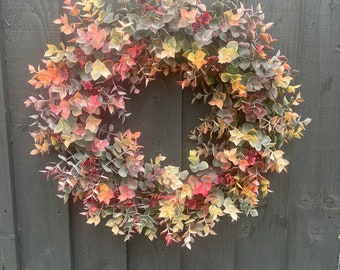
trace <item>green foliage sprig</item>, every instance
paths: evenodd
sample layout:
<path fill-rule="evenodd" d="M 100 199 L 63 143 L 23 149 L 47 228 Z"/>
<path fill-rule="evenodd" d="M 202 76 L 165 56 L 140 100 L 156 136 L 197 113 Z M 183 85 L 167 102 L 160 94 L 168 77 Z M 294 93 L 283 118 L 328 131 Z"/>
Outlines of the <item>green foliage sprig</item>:
<path fill-rule="evenodd" d="M 38 97 L 32 96 L 26 100 L 26 106 L 33 106 L 37 113 L 32 116 L 38 129 L 31 133 L 36 146 L 30 153 L 43 155 L 52 151 L 59 153 L 59 163 L 49 163 L 44 171 L 48 178 L 57 180 L 60 195 L 66 202 L 71 195 L 73 202 L 82 201 L 87 222 L 97 225 L 103 219 L 114 234 L 125 234 L 128 241 L 135 233 L 143 233 L 152 241 L 158 233 L 165 235 L 166 243 L 179 242 L 189 248 L 196 237 L 214 234 L 213 227 L 220 217 L 227 215 L 237 221 L 239 213 L 257 216 L 256 206 L 260 197 L 268 195 L 270 182 L 263 175 L 269 171 L 282 172 L 288 164 L 280 147 L 294 138 L 299 138 L 309 120 L 300 121 L 300 115 L 293 111 L 293 107 L 303 101 L 297 91 L 299 85 L 292 85 L 292 70 L 285 57 L 278 52 L 270 56 L 275 40 L 267 31 L 273 23 L 263 23 L 264 15 L 259 5 L 255 10 L 235 1 L 216 1 L 209 11 L 200 1 L 182 0 L 137 0 L 135 5 L 129 6 L 129 0 L 115 11 L 101 0 L 84 0 L 72 4 L 70 0 L 66 0 L 63 7 L 68 13 L 55 20 L 68 41 L 57 45 L 48 44 L 41 67 L 28 66 L 33 76 L 29 82 L 39 91 Z M 184 89 L 191 89 L 197 102 L 203 102 L 211 105 L 211 112 L 202 119 L 189 136 L 197 145 L 189 154 L 190 167 L 187 171 L 171 165 L 163 166 L 165 158 L 160 155 L 147 164 L 137 140 L 142 134 L 111 125 L 106 116 L 121 122 L 130 115 L 125 104 L 127 96 L 140 93 L 140 85 L 147 85 L 160 74 L 167 75 L 179 74 L 181 79 L 177 83 Z"/>

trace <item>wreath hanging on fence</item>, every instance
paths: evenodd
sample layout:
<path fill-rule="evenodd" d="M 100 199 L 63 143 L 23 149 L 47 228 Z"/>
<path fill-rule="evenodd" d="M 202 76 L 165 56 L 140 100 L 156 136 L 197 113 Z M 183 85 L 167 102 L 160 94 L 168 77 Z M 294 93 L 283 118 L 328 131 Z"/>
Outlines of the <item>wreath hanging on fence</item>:
<path fill-rule="evenodd" d="M 300 115 L 291 109 L 303 101 L 296 91 L 298 85 L 291 85 L 293 71 L 284 56 L 278 52 L 270 56 L 275 40 L 267 31 L 273 23 L 263 23 L 264 15 L 259 5 L 256 9 L 246 7 L 237 1 L 214 2 L 209 10 L 198 0 L 137 0 L 136 4 L 130 6 L 130 1 L 123 1 L 121 8 L 115 11 L 101 0 L 83 0 L 74 4 L 66 0 L 63 8 L 69 12 L 55 20 L 68 41 L 57 46 L 48 44 L 42 67 L 29 66 L 30 72 L 34 74 L 29 83 L 39 90 L 39 97 L 30 96 L 25 102 L 27 107 L 33 105 L 38 114 L 32 116 L 38 129 L 31 133 L 36 146 L 30 153 L 43 155 L 52 151 L 59 153 L 59 162 L 48 164 L 43 172 L 50 178 L 58 181 L 58 189 L 65 202 L 72 196 L 73 202 L 82 201 L 87 222 L 97 225 L 103 219 L 115 235 L 126 235 L 128 241 L 136 232 L 143 233 L 152 241 L 158 233 L 165 235 L 166 243 L 179 242 L 189 248 L 196 237 L 214 234 L 213 227 L 222 216 L 229 215 L 232 220 L 237 220 L 240 213 L 257 217 L 256 206 L 260 197 L 268 195 L 270 182 L 263 175 L 269 171 L 282 172 L 288 164 L 280 147 L 295 137 L 299 139 L 309 120 L 300 121 Z M 142 147 L 137 141 L 141 134 L 119 126 L 130 114 L 126 109 L 125 102 L 127 98 L 138 98 L 141 85 L 147 86 L 150 81 L 178 73 L 181 79 L 177 82 L 185 91 L 192 90 L 195 101 L 210 104 L 211 113 L 203 117 L 188 137 L 197 144 L 189 153 L 190 168 L 184 170 L 172 165 L 163 166 L 165 157 L 160 155 L 147 163 L 142 153 Z"/>

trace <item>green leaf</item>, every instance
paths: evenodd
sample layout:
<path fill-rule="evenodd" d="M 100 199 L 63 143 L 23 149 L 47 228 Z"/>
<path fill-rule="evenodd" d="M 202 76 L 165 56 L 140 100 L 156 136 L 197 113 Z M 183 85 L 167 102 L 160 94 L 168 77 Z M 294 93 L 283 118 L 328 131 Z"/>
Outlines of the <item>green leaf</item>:
<path fill-rule="evenodd" d="M 223 212 L 227 214 L 229 214 L 232 219 L 232 221 L 236 221 L 238 218 L 238 213 L 242 213 L 234 204 L 232 200 L 230 198 L 226 198 L 223 204 L 225 208 L 224 208 Z"/>
<path fill-rule="evenodd" d="M 236 41 L 231 41 L 227 43 L 227 48 L 231 48 L 235 51 L 233 52 L 237 52 L 238 48 L 238 42 Z"/>
<path fill-rule="evenodd" d="M 197 173 L 198 171 L 202 171 L 209 168 L 209 166 L 207 162 L 203 161 L 197 164 L 190 164 L 189 166 L 192 172 Z"/>
<path fill-rule="evenodd" d="M 227 82 L 231 79 L 233 75 L 229 73 L 222 73 L 221 72 L 220 77 L 222 81 L 222 82 L 226 83 Z"/>
<path fill-rule="evenodd" d="M 242 70 L 246 70 L 248 67 L 249 69 L 249 67 L 251 63 L 249 59 L 243 59 L 239 65 L 238 65 Z"/>
<path fill-rule="evenodd" d="M 72 129 L 69 122 L 67 122 L 69 121 L 63 118 L 61 118 L 56 126 L 55 125 L 54 132 L 57 133 L 69 134 L 71 133 Z"/>
<path fill-rule="evenodd" d="M 242 48 L 238 51 L 238 52 L 240 56 L 246 58 L 250 56 L 250 50 L 248 48 L 244 47 Z"/>
<path fill-rule="evenodd" d="M 127 177 L 128 173 L 126 167 L 124 167 L 126 166 L 122 167 L 118 170 L 118 174 L 122 177 L 124 178 Z"/>

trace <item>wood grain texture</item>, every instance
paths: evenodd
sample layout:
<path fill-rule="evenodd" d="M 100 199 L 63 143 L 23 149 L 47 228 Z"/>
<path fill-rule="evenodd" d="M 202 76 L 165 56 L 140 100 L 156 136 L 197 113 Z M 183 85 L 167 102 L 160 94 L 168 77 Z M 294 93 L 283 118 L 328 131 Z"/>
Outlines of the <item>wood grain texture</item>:
<path fill-rule="evenodd" d="M 0 184 L 1 188 L 0 203 L 0 257 L 1 255 L 0 267 L 5 270 L 8 269 L 18 269 L 19 265 L 19 256 L 17 247 L 18 237 L 17 233 L 16 214 L 14 195 L 14 190 L 12 164 L 11 162 L 12 158 L 9 145 L 10 135 L 8 131 L 10 126 L 9 119 L 8 102 L 5 78 L 5 71 L 4 37 L 2 25 L 0 27 L 0 169 Z M 0 14 L 2 14 L 1 5 L 0 7 Z"/>
<path fill-rule="evenodd" d="M 289 174 L 282 173 L 281 175 L 272 173 L 267 175 L 271 182 L 271 188 L 274 192 L 260 202 L 258 209 L 259 213 L 259 217 L 255 218 L 250 218 L 242 217 L 235 232 L 236 237 L 235 258 L 235 270 L 243 270 L 251 265 L 253 269 L 274 269 L 287 270 L 286 266 L 288 247 L 287 241 L 289 230 L 289 224 L 290 220 L 287 202 L 290 196 L 288 191 L 291 184 Z M 280 49 L 281 53 L 287 56 L 291 65 L 297 69 L 297 50 L 299 38 L 300 13 L 301 9 L 299 1 L 247 1 L 255 6 L 260 2 L 265 15 L 265 22 L 276 22 L 271 31 L 274 38 L 280 39 L 275 47 Z M 287 158 L 291 159 L 292 146 L 290 145 L 284 148 Z M 287 171 L 290 171 L 290 166 Z"/>
<path fill-rule="evenodd" d="M 340 126 L 340 80 L 339 76 L 340 60 L 340 1 L 328 1 L 304 0 L 302 4 L 298 52 L 300 56 L 298 60 L 298 65 L 301 71 L 301 81 L 303 85 L 305 102 L 301 109 L 313 119 L 313 120 L 303 141 L 294 143 L 293 147 L 290 177 L 292 183 L 289 190 L 289 213 L 291 218 L 290 231 L 288 238 L 288 248 L 287 269 L 338 269 L 339 247 L 338 241 L 340 218 L 340 160 L 339 156 L 340 150 L 339 138 Z"/>
<path fill-rule="evenodd" d="M 164 155 L 168 158 L 163 163 L 176 166 L 180 166 L 182 157 L 181 149 L 182 133 L 182 94 L 181 90 L 175 83 L 175 79 L 173 76 L 165 77 L 161 76 L 157 80 L 150 83 L 147 89 L 142 89 L 140 95 L 132 98 L 127 104 L 127 108 L 133 113 L 126 121 L 126 126 L 132 129 L 133 132 L 141 130 L 142 134 L 139 143 L 146 147 L 143 151 L 146 157 L 144 159 L 148 161 L 150 157 L 154 158 L 160 154 Z M 180 250 L 178 246 L 174 245 L 169 248 L 165 248 L 165 241 L 163 235 L 151 242 L 146 237 L 137 235 L 128 245 L 128 262 L 129 270 L 146 270 L 150 269 L 159 270 L 180 270 Z"/>
<path fill-rule="evenodd" d="M 101 225 L 96 228 L 86 224 L 84 218 L 78 214 L 81 210 L 78 204 L 67 208 L 56 196 L 56 183 L 47 183 L 38 171 L 45 166 L 46 160 L 28 155 L 33 142 L 27 133 L 30 120 L 22 102 L 34 92 L 26 82 L 29 78 L 27 63 L 38 65 L 47 43 L 57 43 L 60 39 L 57 27 L 50 22 L 56 18 L 62 1 L 36 0 L 0 0 L 4 35 L 0 40 L 5 49 L 0 66 L 0 253 L 3 269 L 30 269 L 58 269 L 168 270 L 201 270 L 241 270 L 246 269 L 277 270 L 336 270 L 339 264 L 340 202 L 340 146 L 338 136 L 340 130 L 340 1 L 336 0 L 261 0 L 267 21 L 275 22 L 272 32 L 274 37 L 280 40 L 276 47 L 289 59 L 292 66 L 301 71 L 295 83 L 303 83 L 302 92 L 305 101 L 298 110 L 313 120 L 302 141 L 296 141 L 284 149 L 291 162 L 287 174 L 267 176 L 272 180 L 272 193 L 260 204 L 258 218 L 247 218 L 243 216 L 238 222 L 231 223 L 227 217 L 215 226 L 218 235 L 196 240 L 191 251 L 174 245 L 167 249 L 163 238 L 150 243 L 144 236 L 137 236 L 126 245 L 120 237 L 113 237 L 109 229 Z M 136 97 L 127 102 L 128 109 L 134 113 L 127 121 L 125 127 L 135 131 L 143 131 L 139 141 L 145 148 L 146 160 L 161 153 L 168 157 L 165 163 L 187 168 L 188 150 L 194 147 L 187 137 L 189 132 L 209 109 L 200 104 L 191 104 L 192 93 L 186 91 L 182 92 L 175 83 L 176 78 L 170 76 L 153 82 Z M 15 215 L 17 215 L 18 235 L 18 254 L 16 250 L 16 224 Z M 256 5 L 260 0 L 245 0 L 249 4 Z M 7 121 L 7 107 L 11 113 L 11 122 Z M 8 79 L 4 88 L 2 74 Z M 214 0 L 202 1 L 208 5 Z M 13 175 L 11 175 L 11 161 L 13 165 Z M 3 94 L 8 92 L 8 98 Z"/>
<path fill-rule="evenodd" d="M 235 253 L 235 234 L 236 226 L 229 221 L 231 220 L 224 217 L 214 228 L 214 230 L 217 234 L 217 236 L 209 236 L 205 238 L 197 238 L 192 246 L 192 250 L 188 250 L 184 247 L 181 251 L 181 269 L 183 270 L 187 269 L 210 270 L 218 269 L 225 270 L 234 269 Z M 183 134 L 182 141 L 182 165 L 183 169 L 188 169 L 189 162 L 187 158 L 189 155 L 189 150 L 195 148 L 195 144 L 191 141 L 187 137 L 196 125 L 200 123 L 199 119 L 210 113 L 211 109 L 211 105 L 205 105 L 202 101 L 198 101 L 192 104 L 193 93 L 190 89 L 186 89 L 183 93 L 183 99 L 182 103 L 183 108 L 182 123 Z M 212 0 L 201 1 L 207 5 L 207 7 L 215 1 Z"/>
<path fill-rule="evenodd" d="M 81 204 L 77 204 L 70 206 L 71 216 L 71 234 L 73 262 L 73 270 L 94 270 L 92 269 L 109 270 L 116 269 L 123 270 L 127 270 L 127 260 L 126 245 L 123 241 L 123 237 L 114 237 L 109 228 L 104 226 L 105 221 L 100 224 L 96 227 L 92 225 L 86 224 L 86 218 L 78 213 L 82 211 Z"/>
<path fill-rule="evenodd" d="M 190 251 L 185 248 L 181 249 L 181 269 L 187 269 L 210 270 L 218 269 L 225 270 L 234 269 L 235 245 L 235 240 L 234 233 L 236 228 L 233 223 L 232 225 L 229 218 L 224 217 L 215 227 L 214 230 L 217 234 L 217 236 L 209 236 L 205 238 L 197 238 L 192 246 L 192 250 Z M 202 101 L 198 101 L 192 104 L 193 92 L 189 89 L 185 89 L 183 92 L 183 104 L 182 127 L 183 131 L 182 144 L 182 165 L 183 169 L 189 169 L 189 163 L 187 159 L 190 149 L 195 149 L 195 145 L 193 141 L 190 141 L 187 137 L 196 125 L 200 123 L 199 119 L 210 113 L 211 109 L 211 105 L 204 105 Z"/>
<path fill-rule="evenodd" d="M 46 48 L 46 43 L 59 43 L 58 27 L 50 22 L 59 15 L 59 1 L 35 0 L 22 1 L 14 0 L 3 0 L 1 4 L 4 23 L 6 58 L 6 73 L 8 90 L 9 106 L 11 114 L 11 126 L 15 188 L 16 208 L 19 233 L 19 248 L 21 269 L 53 269 L 57 270 L 64 269 L 71 269 L 71 259 L 69 234 L 68 211 L 60 199 L 56 198 L 56 183 L 47 183 L 44 176 L 37 171 L 43 168 L 47 160 L 43 160 L 39 157 L 30 157 L 29 153 L 33 143 L 28 134 L 30 120 L 28 112 L 23 103 L 28 96 L 33 94 L 33 90 L 26 81 L 30 78 L 27 67 L 28 63 L 37 65 Z"/>

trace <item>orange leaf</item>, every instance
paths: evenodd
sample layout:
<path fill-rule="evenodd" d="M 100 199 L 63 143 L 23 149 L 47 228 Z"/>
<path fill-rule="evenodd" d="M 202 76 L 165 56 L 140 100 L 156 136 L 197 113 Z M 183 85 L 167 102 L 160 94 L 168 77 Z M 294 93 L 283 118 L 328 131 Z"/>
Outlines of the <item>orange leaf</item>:
<path fill-rule="evenodd" d="M 189 24 L 195 23 L 196 21 L 197 10 L 196 9 L 189 11 L 187 11 L 183 9 L 180 10 L 181 14 L 181 17 L 179 21 L 178 26 L 179 28 L 183 28 L 189 26 Z"/>
<path fill-rule="evenodd" d="M 74 32 L 74 28 L 69 24 L 67 15 L 65 14 L 63 15 L 61 15 L 59 19 L 55 19 L 53 22 L 56 24 L 62 24 L 62 26 L 60 26 L 60 31 L 68 35 Z"/>
<path fill-rule="evenodd" d="M 208 102 L 208 104 L 214 106 L 214 105 L 218 107 L 220 109 L 224 108 L 223 107 L 223 101 L 220 99 L 214 99 L 216 100 L 212 100 Z"/>
<path fill-rule="evenodd" d="M 89 130 L 93 133 L 96 133 L 98 129 L 98 127 L 102 120 L 94 117 L 91 115 L 90 114 L 86 121 L 86 126 L 85 128 Z"/>
<path fill-rule="evenodd" d="M 99 188 L 100 190 L 99 194 L 98 195 L 98 200 L 101 202 L 103 202 L 108 205 L 109 204 L 111 199 L 115 197 L 113 192 L 108 185 L 104 184 L 100 184 Z"/>
<path fill-rule="evenodd" d="M 238 165 L 239 165 L 239 167 L 244 173 L 249 165 L 247 161 L 245 160 L 241 160 Z"/>
<path fill-rule="evenodd" d="M 37 149 L 33 149 L 30 153 L 30 155 L 37 155 L 39 152 L 39 150 Z"/>

